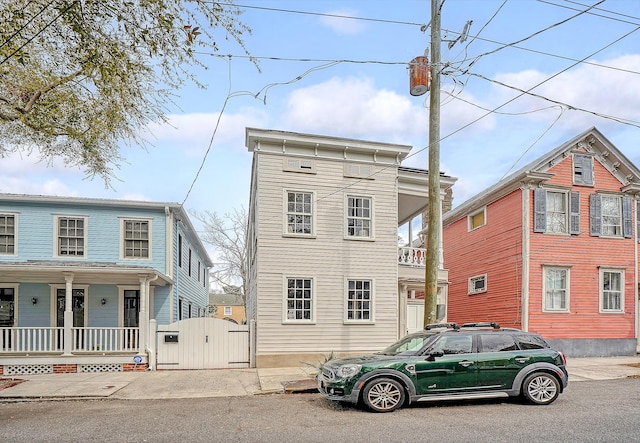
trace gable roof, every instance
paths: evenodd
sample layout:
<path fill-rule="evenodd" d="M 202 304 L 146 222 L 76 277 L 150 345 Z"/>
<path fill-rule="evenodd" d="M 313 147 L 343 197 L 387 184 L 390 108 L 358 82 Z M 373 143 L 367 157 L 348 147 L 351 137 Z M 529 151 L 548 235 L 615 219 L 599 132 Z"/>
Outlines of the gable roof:
<path fill-rule="evenodd" d="M 555 175 L 548 172 L 551 168 L 574 151 L 581 148 L 592 154 L 606 169 L 621 182 L 621 192 L 640 194 L 640 170 L 596 128 L 592 127 L 530 163 L 469 199 L 454 209 L 444 214 L 443 221 L 443 226 L 450 224 L 464 216 L 510 193 L 524 185 L 539 185 Z"/>

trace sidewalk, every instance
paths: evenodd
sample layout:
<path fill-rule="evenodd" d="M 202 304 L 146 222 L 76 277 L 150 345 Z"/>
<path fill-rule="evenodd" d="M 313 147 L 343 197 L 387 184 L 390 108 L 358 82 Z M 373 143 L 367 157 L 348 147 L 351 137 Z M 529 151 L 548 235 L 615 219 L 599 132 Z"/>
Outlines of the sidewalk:
<path fill-rule="evenodd" d="M 314 368 L 295 367 L 285 368 L 156 371 L 29 375 L 10 377 L 0 376 L 3 380 L 12 380 L 18 384 L 3 388 L 0 384 L 0 402 L 32 400 L 93 399 L 105 398 L 120 399 L 155 399 L 245 396 L 274 393 L 315 392 L 315 382 L 312 375 Z M 568 359 L 569 383 L 583 381 L 617 379 L 629 377 L 640 377 L 640 356 L 628 357 L 584 358 Z"/>

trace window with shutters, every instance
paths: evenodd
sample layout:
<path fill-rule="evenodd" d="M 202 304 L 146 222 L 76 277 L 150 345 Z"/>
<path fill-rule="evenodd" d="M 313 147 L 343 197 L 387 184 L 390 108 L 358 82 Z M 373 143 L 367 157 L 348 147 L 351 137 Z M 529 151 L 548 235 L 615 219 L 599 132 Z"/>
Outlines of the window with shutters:
<path fill-rule="evenodd" d="M 600 312 L 607 313 L 619 313 L 624 312 L 624 271 L 621 270 L 600 268 Z"/>
<path fill-rule="evenodd" d="M 543 267 L 544 278 L 543 281 L 544 286 L 543 291 L 543 312 L 569 312 L 569 268 L 565 267 Z"/>
<path fill-rule="evenodd" d="M 564 190 L 560 190 L 539 188 L 534 191 L 534 206 L 535 210 L 534 227 L 534 232 L 557 234 L 579 234 L 580 230 L 580 197 L 579 192 L 571 192 Z"/>
<path fill-rule="evenodd" d="M 632 217 L 632 200 L 630 197 L 604 194 L 590 194 L 590 235 L 599 237 L 626 238 L 632 238 L 633 234 L 632 229 L 633 224 Z"/>
<path fill-rule="evenodd" d="M 575 185 L 594 186 L 593 161 L 593 157 L 589 155 L 579 154 L 573 154 L 573 182 Z"/>

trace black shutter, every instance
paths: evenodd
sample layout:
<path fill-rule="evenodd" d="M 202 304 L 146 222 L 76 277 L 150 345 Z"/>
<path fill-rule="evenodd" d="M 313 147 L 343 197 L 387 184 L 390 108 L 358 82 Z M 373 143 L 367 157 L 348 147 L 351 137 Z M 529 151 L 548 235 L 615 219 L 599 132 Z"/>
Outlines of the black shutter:
<path fill-rule="evenodd" d="M 600 236 L 602 231 L 601 210 L 601 196 L 598 194 L 590 194 L 590 206 L 589 210 L 590 214 L 590 236 Z"/>
<path fill-rule="evenodd" d="M 633 234 L 632 227 L 632 199 L 625 195 L 622 199 L 622 224 L 623 236 L 626 238 L 632 238 Z"/>
<path fill-rule="evenodd" d="M 546 231 L 546 190 L 542 188 L 535 188 L 534 191 L 534 232 L 538 232 L 543 233 Z"/>
<path fill-rule="evenodd" d="M 576 234 L 576 235 L 580 233 L 580 196 L 579 192 L 570 192 L 570 226 L 569 228 L 570 234 Z"/>

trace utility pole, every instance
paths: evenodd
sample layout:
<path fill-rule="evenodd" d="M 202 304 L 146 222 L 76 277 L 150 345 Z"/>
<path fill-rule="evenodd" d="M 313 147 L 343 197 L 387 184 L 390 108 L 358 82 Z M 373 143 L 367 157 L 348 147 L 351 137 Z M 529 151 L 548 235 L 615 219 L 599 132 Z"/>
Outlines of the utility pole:
<path fill-rule="evenodd" d="M 442 0 L 431 0 L 431 56 L 430 75 L 429 139 L 428 158 L 428 216 L 425 274 L 424 311 L 424 325 L 436 322 L 438 282 L 438 273 L 440 262 L 441 209 L 440 186 L 440 81 L 441 59 L 441 22 L 440 9 Z"/>

